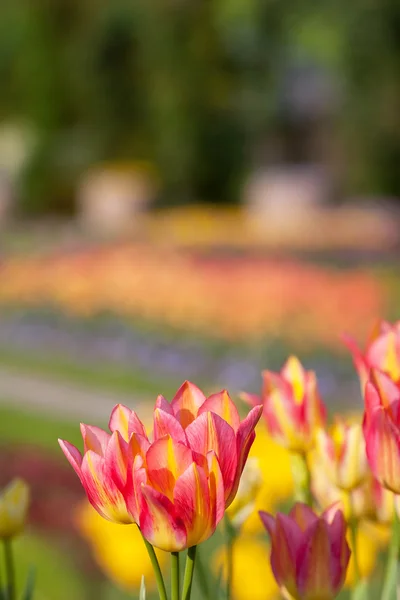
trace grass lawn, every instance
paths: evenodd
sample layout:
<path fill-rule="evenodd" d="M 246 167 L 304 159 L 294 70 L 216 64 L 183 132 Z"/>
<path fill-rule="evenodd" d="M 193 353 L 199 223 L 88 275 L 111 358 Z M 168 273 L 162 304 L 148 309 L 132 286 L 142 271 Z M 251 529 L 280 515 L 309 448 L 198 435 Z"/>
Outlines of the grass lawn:
<path fill-rule="evenodd" d="M 0 365 L 29 374 L 44 376 L 49 379 L 78 384 L 89 388 L 126 394 L 136 393 L 154 399 L 161 393 L 171 399 L 182 382 L 177 379 L 153 376 L 149 376 L 141 371 L 103 362 L 97 364 L 83 363 L 72 361 L 62 357 L 44 353 L 23 352 L 0 348 Z"/>
<path fill-rule="evenodd" d="M 70 422 L 50 416 L 44 416 L 31 411 L 13 408 L 5 402 L 0 407 L 0 444 L 17 443 L 32 444 L 50 450 L 58 451 L 58 447 L 57 438 L 68 439 L 70 442 L 80 446 L 82 442 L 78 422 Z"/>

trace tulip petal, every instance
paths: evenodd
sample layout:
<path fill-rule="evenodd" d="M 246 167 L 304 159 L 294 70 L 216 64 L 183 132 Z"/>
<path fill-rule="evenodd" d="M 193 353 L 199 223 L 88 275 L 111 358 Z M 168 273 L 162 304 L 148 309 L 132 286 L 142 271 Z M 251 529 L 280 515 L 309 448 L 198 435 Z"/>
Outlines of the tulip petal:
<path fill-rule="evenodd" d="M 208 411 L 213 412 L 218 415 L 232 427 L 235 432 L 238 430 L 240 423 L 240 419 L 239 414 L 226 389 L 222 391 L 212 395 L 203 403 L 198 412 L 198 415 Z"/>
<path fill-rule="evenodd" d="M 150 446 L 150 441 L 149 443 L 148 438 L 138 433 L 132 433 L 129 442 L 129 452 L 133 460 L 139 454 L 143 459 L 145 456 L 147 451 Z"/>
<path fill-rule="evenodd" d="M 364 392 L 365 384 L 368 378 L 369 371 L 369 367 L 368 362 L 354 339 L 354 338 L 346 334 L 341 336 L 344 343 L 351 352 L 354 366 L 360 378 L 361 382 L 361 390 L 363 394 Z"/>
<path fill-rule="evenodd" d="M 210 451 L 214 450 L 218 458 L 224 482 L 225 498 L 227 500 L 235 483 L 236 472 L 238 463 L 236 440 L 235 434 L 231 426 L 220 417 L 213 412 L 203 413 L 190 424 L 186 430 L 187 439 L 191 448 L 196 452 L 205 455 Z"/>
<path fill-rule="evenodd" d="M 110 439 L 110 435 L 99 427 L 87 425 L 81 423 L 80 427 L 82 436 L 84 443 L 84 450 L 85 454 L 88 450 L 92 450 L 101 456 L 104 456 Z"/>
<path fill-rule="evenodd" d="M 150 447 L 146 455 L 147 470 L 149 479 L 155 489 L 167 496 L 172 502 L 174 493 L 175 482 L 186 470 L 193 461 L 192 451 L 181 442 L 177 442 L 169 435 L 155 441 Z"/>
<path fill-rule="evenodd" d="M 174 552 L 183 550 L 187 544 L 187 536 L 185 527 L 181 518 L 177 513 L 173 504 L 168 498 L 148 485 L 142 485 L 142 492 L 144 503 L 144 507 L 140 516 L 140 528 L 143 535 L 152 545 L 162 550 L 169 552 Z"/>
<path fill-rule="evenodd" d="M 400 377 L 400 350 L 399 346 L 400 338 L 397 332 L 390 330 L 385 333 L 383 333 L 370 344 L 367 354 L 367 359 L 370 364 L 377 367 L 389 375 L 391 379 L 397 382 Z"/>
<path fill-rule="evenodd" d="M 167 435 L 169 435 L 174 438 L 176 442 L 187 443 L 185 432 L 176 417 L 165 411 L 158 408 L 154 412 L 154 429 L 153 433 L 154 441 Z"/>
<path fill-rule="evenodd" d="M 259 511 L 259 515 L 261 520 L 269 535 L 271 540 L 271 542 L 275 534 L 276 526 L 275 519 L 271 514 L 264 511 Z"/>
<path fill-rule="evenodd" d="M 117 430 L 112 433 L 105 455 L 105 463 L 108 476 L 110 477 L 115 484 L 122 492 L 125 487 L 127 482 L 128 456 L 127 450 L 128 448 L 128 443 L 123 438 L 119 431 Z"/>
<path fill-rule="evenodd" d="M 209 475 L 210 502 L 213 512 L 213 519 L 216 525 L 221 521 L 224 516 L 225 510 L 225 494 L 222 475 L 218 459 L 214 451 L 207 452 L 207 463 Z"/>
<path fill-rule="evenodd" d="M 289 517 L 293 519 L 297 524 L 303 532 L 311 525 L 316 522 L 318 518 L 309 506 L 303 503 L 298 502 L 294 505 L 289 513 Z"/>
<path fill-rule="evenodd" d="M 128 427 L 128 440 L 132 434 L 137 434 L 147 438 L 146 428 L 144 426 L 142 422 L 134 411 L 131 411 L 129 416 Z"/>
<path fill-rule="evenodd" d="M 160 409 L 172 415 L 174 415 L 174 413 L 169 402 L 166 400 L 164 396 L 160 395 L 156 398 L 155 409 L 159 408 Z"/>
<path fill-rule="evenodd" d="M 305 600 L 312 600 L 315 598 L 334 598 L 336 594 L 333 592 L 331 546 L 327 523 L 322 519 L 318 519 L 309 529 L 308 534 L 298 554 L 299 558 L 297 576 L 297 585 L 300 597 Z"/>
<path fill-rule="evenodd" d="M 399 432 L 383 409 L 378 409 L 369 417 L 369 421 L 365 420 L 364 425 L 364 433 L 366 444 L 366 451 L 369 464 L 374 475 L 383 486 L 397 494 L 400 494 L 400 447 Z"/>
<path fill-rule="evenodd" d="M 305 384 L 306 376 L 305 371 L 303 367 L 298 358 L 294 356 L 290 356 L 287 360 L 282 369 L 281 374 L 283 378 L 291 383 L 292 385 L 293 396 L 296 403 L 299 404 L 302 402 L 305 392 Z"/>
<path fill-rule="evenodd" d="M 240 424 L 238 429 L 236 438 L 237 440 L 237 453 L 238 459 L 236 477 L 234 484 L 231 489 L 227 502 L 227 507 L 232 502 L 236 494 L 240 481 L 240 477 L 247 460 L 250 450 L 256 435 L 254 430 L 263 412 L 262 404 L 253 408 L 246 417 Z"/>
<path fill-rule="evenodd" d="M 184 429 L 193 422 L 198 415 L 198 411 L 206 399 L 206 397 L 200 389 L 191 382 L 185 381 L 179 389 L 171 403 L 171 407 L 176 417 Z"/>
<path fill-rule="evenodd" d="M 148 479 L 146 471 L 143 465 L 143 460 L 141 456 L 137 455 L 134 459 L 132 473 L 132 485 L 129 491 L 126 495 L 126 501 L 128 510 L 133 517 L 138 526 L 140 522 L 140 516 L 144 506 L 144 502 L 142 493 L 143 485 L 147 484 Z"/>
<path fill-rule="evenodd" d="M 379 394 L 380 403 L 390 414 L 395 422 L 398 422 L 400 415 L 400 391 L 399 389 L 392 379 L 382 372 L 372 368 L 371 373 L 371 381 L 375 386 Z"/>
<path fill-rule="evenodd" d="M 346 575 L 347 568 L 350 558 L 351 553 L 346 538 L 346 533 L 347 525 L 342 511 L 337 509 L 334 513 L 334 506 L 323 513 L 322 517 L 328 524 L 329 535 L 331 543 L 331 568 L 332 586 L 334 590 L 339 590 L 343 585 Z"/>
<path fill-rule="evenodd" d="M 316 427 L 324 427 L 326 423 L 326 409 L 321 399 L 319 394 L 316 375 L 312 372 L 308 372 L 306 375 L 305 386 L 305 390 L 306 400 L 303 404 L 303 418 L 310 434 Z"/>
<path fill-rule="evenodd" d="M 59 444 L 64 454 L 71 465 L 80 479 L 82 480 L 81 468 L 82 462 L 82 455 L 78 449 L 73 445 L 67 441 L 58 439 Z"/>
<path fill-rule="evenodd" d="M 262 404 L 262 398 L 258 395 L 245 392 L 240 392 L 239 396 L 244 402 L 253 407 Z"/>
<path fill-rule="evenodd" d="M 109 428 L 111 432 L 118 430 L 125 440 L 128 441 L 129 437 L 128 430 L 129 419 L 132 412 L 129 408 L 122 404 L 117 404 L 112 410 L 109 422 Z"/>
<path fill-rule="evenodd" d="M 271 556 L 271 567 L 275 577 L 279 585 L 284 586 L 289 593 L 294 596 L 296 595 L 296 563 L 298 559 L 297 553 L 301 543 L 302 535 L 301 530 L 295 522 L 285 515 L 278 513 L 275 522 L 275 530 L 273 538 Z"/>
<path fill-rule="evenodd" d="M 216 525 L 211 519 L 212 515 L 210 508 L 210 501 L 208 484 L 205 472 L 193 462 L 177 480 L 174 492 L 174 504 L 178 513 L 182 518 L 186 528 L 187 534 L 187 543 L 188 547 L 195 545 L 207 539 L 214 533 Z"/>
<path fill-rule="evenodd" d="M 133 521 L 127 510 L 124 498 L 107 471 L 105 460 L 93 451 L 89 450 L 84 456 L 81 469 L 82 475 L 82 482 L 90 502 L 99 513 L 105 518 L 111 521 L 119 523 L 132 523 Z"/>

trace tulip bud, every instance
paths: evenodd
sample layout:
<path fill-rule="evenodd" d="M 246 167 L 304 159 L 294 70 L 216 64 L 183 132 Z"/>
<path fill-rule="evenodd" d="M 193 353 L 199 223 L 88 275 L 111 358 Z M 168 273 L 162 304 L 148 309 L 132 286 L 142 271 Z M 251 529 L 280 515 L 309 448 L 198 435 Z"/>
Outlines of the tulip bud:
<path fill-rule="evenodd" d="M 29 489 L 27 484 L 21 479 L 13 479 L 0 495 L 0 539 L 6 539 L 11 538 L 19 534 L 24 528 L 26 522 L 29 504 Z"/>
<path fill-rule="evenodd" d="M 342 512 L 334 506 L 327 510 L 319 517 L 305 504 L 297 503 L 288 515 L 278 513 L 276 519 L 268 513 L 260 512 L 260 517 L 270 536 L 272 548 L 271 553 L 271 566 L 276 580 L 285 596 L 293 597 L 299 600 L 333 600 L 339 593 L 344 583 L 350 556 L 350 551 L 346 538 L 346 523 Z"/>
<path fill-rule="evenodd" d="M 278 443 L 292 451 L 303 454 L 309 451 L 313 445 L 316 430 L 325 425 L 326 413 L 325 408 L 320 398 L 315 373 L 305 370 L 296 357 L 290 357 L 285 364 L 280 373 L 275 373 L 268 371 L 263 372 L 263 386 L 262 395 L 258 402 L 263 404 L 263 414 L 271 437 Z M 242 394 L 242 398 L 251 405 L 255 405 L 257 401 L 253 395 L 247 394 Z"/>
<path fill-rule="evenodd" d="M 321 428 L 317 433 L 316 438 L 316 449 L 327 476 L 335 486 L 341 489 L 349 491 L 358 487 L 366 478 L 369 472 L 365 448 L 365 443 L 361 424 L 357 423 L 350 424 L 339 418 L 337 418 L 336 422 L 329 433 Z"/>

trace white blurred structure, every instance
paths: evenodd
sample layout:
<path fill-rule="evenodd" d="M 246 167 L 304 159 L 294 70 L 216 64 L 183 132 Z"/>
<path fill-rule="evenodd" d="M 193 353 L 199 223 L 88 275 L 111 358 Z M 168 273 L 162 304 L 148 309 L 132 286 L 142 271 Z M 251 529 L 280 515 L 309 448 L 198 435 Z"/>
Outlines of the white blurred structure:
<path fill-rule="evenodd" d="M 122 233 L 130 229 L 135 220 L 135 217 L 150 205 L 154 199 L 156 192 L 156 187 L 154 181 L 147 172 L 132 168 L 105 167 L 94 168 L 84 176 L 78 186 L 78 195 L 79 217 L 84 228 L 92 233 L 110 235 Z"/>

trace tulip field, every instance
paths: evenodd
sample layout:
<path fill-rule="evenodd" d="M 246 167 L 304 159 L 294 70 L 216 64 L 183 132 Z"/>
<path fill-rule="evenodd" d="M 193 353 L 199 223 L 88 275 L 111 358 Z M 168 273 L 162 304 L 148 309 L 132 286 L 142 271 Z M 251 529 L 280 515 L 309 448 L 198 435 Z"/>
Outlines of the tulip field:
<path fill-rule="evenodd" d="M 400 325 L 396 322 L 397 284 L 389 268 L 237 254 L 204 254 L 133 244 L 79 249 L 72 252 L 7 255 L 1 263 L 0 372 L 18 374 L 26 383 L 26 402 L 3 396 L 0 405 L 0 437 L 2 444 L 0 479 L 0 536 L 4 549 L 4 564 L 0 566 L 1 600 L 128 600 L 272 600 L 395 599 L 400 528 L 400 460 L 399 435 Z M 63 404 L 68 392 L 86 394 L 85 419 Z M 53 410 L 34 404 L 40 390 L 55 390 Z M 29 383 L 40 387 L 31 395 Z"/>

